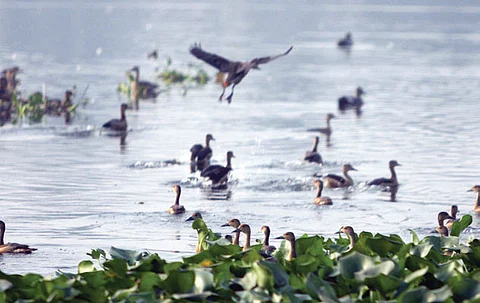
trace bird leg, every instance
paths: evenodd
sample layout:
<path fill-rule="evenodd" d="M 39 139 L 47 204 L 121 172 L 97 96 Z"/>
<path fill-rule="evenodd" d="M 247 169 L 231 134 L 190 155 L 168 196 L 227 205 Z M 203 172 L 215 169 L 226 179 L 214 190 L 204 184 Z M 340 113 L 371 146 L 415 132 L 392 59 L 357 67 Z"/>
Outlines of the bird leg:
<path fill-rule="evenodd" d="M 232 86 L 232 90 L 231 93 L 227 98 L 228 103 L 231 103 L 231 100 L 233 96 L 234 92 L 235 84 Z"/>
<path fill-rule="evenodd" d="M 223 90 L 221 96 L 220 94 L 219 101 L 221 102 L 223 99 L 223 97 L 225 93 L 226 88 L 227 87 L 223 86 Z"/>

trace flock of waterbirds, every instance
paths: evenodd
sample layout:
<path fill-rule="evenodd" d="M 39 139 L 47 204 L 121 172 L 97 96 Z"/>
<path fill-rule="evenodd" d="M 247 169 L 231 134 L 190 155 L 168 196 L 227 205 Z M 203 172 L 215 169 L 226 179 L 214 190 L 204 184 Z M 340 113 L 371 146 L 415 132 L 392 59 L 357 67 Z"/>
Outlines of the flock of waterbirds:
<path fill-rule="evenodd" d="M 203 50 L 200 44 L 195 44 L 189 49 L 192 55 L 218 69 L 223 90 L 219 98 L 222 101 L 226 88 L 232 86 L 231 94 L 226 98 L 229 104 L 232 100 L 234 89 L 248 73 L 252 69 L 259 69 L 258 66 L 287 55 L 292 51 L 293 46 L 283 53 L 277 55 L 255 58 L 249 61 L 233 61 L 212 53 Z M 230 171 L 232 171 L 232 160 L 235 156 L 231 150 L 226 153 L 226 166 L 210 163 L 213 153 L 210 143 L 215 140 L 212 134 L 206 134 L 205 139 L 205 145 L 195 143 L 191 148 L 190 173 L 200 172 L 200 177 L 210 181 L 212 189 L 223 189 L 228 188 Z M 321 206 L 333 205 L 333 200 L 329 197 L 322 195 L 324 188 L 343 188 L 347 189 L 355 184 L 349 173 L 357 170 L 350 163 L 342 164 L 342 175 L 330 174 L 314 175 L 313 185 L 318 189 L 312 203 Z M 0 118 L 7 119 L 11 112 L 11 99 L 20 81 L 15 77 L 21 69 L 14 67 L 3 71 L 0 80 Z M 146 98 L 156 98 L 158 85 L 147 81 L 140 81 L 140 69 L 136 66 L 130 70 L 133 74 L 131 85 L 131 97 L 134 110 L 139 110 L 139 100 Z M 228 232 L 225 238 L 234 245 L 240 245 L 240 234 L 245 234 L 243 250 L 249 249 L 251 241 L 251 227 L 236 218 L 232 218 L 221 227 L 233 227 L 233 238 Z M 395 160 L 391 160 L 388 165 L 391 174 L 390 178 L 377 178 L 364 183 L 368 186 L 378 186 L 391 193 L 391 200 L 394 201 L 399 187 L 398 179 L 394 168 L 402 165 Z M 110 120 L 102 125 L 102 129 L 113 131 L 124 138 L 127 130 L 126 110 L 132 108 L 126 103 L 120 105 L 120 118 Z M 338 99 L 338 111 L 353 109 L 360 116 L 363 103 L 362 96 L 366 92 L 358 86 L 355 96 L 343 96 Z M 4 237 L 6 228 L 4 222 L 0 220 L 0 253 L 30 253 L 36 249 L 23 244 L 9 242 L 5 244 Z M 438 214 L 438 225 L 435 230 L 442 236 L 448 236 L 448 230 L 456 219 L 458 209 L 457 205 L 452 205 L 450 214 L 443 211 Z M 55 112 L 59 114 L 64 113 L 66 106 L 71 105 L 72 92 L 66 91 L 64 101 L 46 102 L 45 110 Z M 325 115 L 326 127 L 312 128 L 305 130 L 325 135 L 328 147 L 332 133 L 331 120 L 336 118 L 335 114 L 329 113 Z M 177 184 L 172 187 L 175 194 L 174 204 L 168 208 L 168 213 L 175 215 L 186 213 L 186 208 L 180 204 L 181 186 Z M 323 164 L 323 160 L 318 151 L 319 136 L 315 136 L 312 150 L 305 153 L 304 161 Z M 271 232 L 269 226 L 265 225 L 260 228 L 264 235 L 262 254 L 268 258 L 275 249 L 269 242 Z M 293 232 L 287 232 L 275 239 L 285 239 L 290 245 L 289 260 L 296 257 L 295 236 Z M 352 33 L 347 33 L 345 37 L 337 42 L 338 47 L 350 49 L 353 44 Z M 352 226 L 342 226 L 338 233 L 344 233 L 349 237 L 351 246 L 355 245 L 355 234 Z M 475 213 L 480 214 L 480 185 L 475 185 L 469 190 L 477 193 L 474 208 Z M 201 212 L 194 212 L 186 221 L 202 219 Z M 201 251 L 198 243 L 195 252 Z"/>

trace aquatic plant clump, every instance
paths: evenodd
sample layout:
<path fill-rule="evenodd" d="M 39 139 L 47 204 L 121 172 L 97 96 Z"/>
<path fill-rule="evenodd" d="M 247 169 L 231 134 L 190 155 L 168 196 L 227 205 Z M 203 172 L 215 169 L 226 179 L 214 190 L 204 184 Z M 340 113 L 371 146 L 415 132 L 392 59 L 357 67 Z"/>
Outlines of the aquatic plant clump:
<path fill-rule="evenodd" d="M 78 266 L 78 273 L 59 273 L 54 277 L 46 278 L 38 274 L 10 275 L 0 272 L 0 302 L 191 302 L 320 302 L 374 302 L 381 301 L 404 302 L 477 302 L 480 298 L 480 241 L 476 239 L 466 244 L 460 244 L 458 233 L 471 223 L 471 216 L 465 215 L 461 221 L 455 223 L 455 236 L 446 237 L 428 236 L 420 240 L 413 231 L 411 243 L 406 243 L 397 235 L 386 235 L 361 232 L 353 248 L 349 249 L 350 239 L 343 237 L 329 239 L 319 236 L 300 236 L 296 242 L 297 257 L 288 262 L 284 257 L 288 250 L 284 242 L 274 255 L 267 258 L 261 251 L 262 245 L 258 244 L 245 251 L 213 233 L 200 218 L 193 222 L 192 227 L 198 231 L 200 252 L 176 262 L 167 262 L 156 254 L 111 248 L 109 254 L 100 249 L 94 250 L 89 254 L 93 260 L 82 261 Z"/>

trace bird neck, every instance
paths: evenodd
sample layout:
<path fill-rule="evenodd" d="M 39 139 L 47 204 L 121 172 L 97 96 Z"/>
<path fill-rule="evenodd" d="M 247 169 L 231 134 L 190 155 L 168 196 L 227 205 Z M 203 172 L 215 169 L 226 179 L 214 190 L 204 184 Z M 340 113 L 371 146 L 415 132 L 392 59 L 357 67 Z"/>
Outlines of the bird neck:
<path fill-rule="evenodd" d="M 353 248 L 356 243 L 355 235 L 350 233 L 348 234 L 347 234 L 350 240 L 349 248 L 351 248 L 349 249 Z"/>
<path fill-rule="evenodd" d="M 229 168 L 231 168 L 231 157 L 227 157 L 227 163 L 226 167 Z"/>
<path fill-rule="evenodd" d="M 267 231 L 265 231 L 264 236 L 265 234 L 263 245 L 265 246 L 269 246 L 269 239 L 270 233 L 267 229 Z"/>
<path fill-rule="evenodd" d="M 246 233 L 245 232 L 246 238 L 246 239 L 245 243 L 243 247 L 243 251 L 247 250 L 250 246 L 250 232 Z"/>
<path fill-rule="evenodd" d="M 210 139 L 208 138 L 206 138 L 206 145 L 205 145 L 207 149 L 209 147 Z"/>
<path fill-rule="evenodd" d="M 444 221 L 443 217 L 439 217 L 438 220 L 438 224 L 439 226 L 438 225 L 439 228 L 444 227 Z"/>
<path fill-rule="evenodd" d="M 4 245 L 4 235 L 5 231 L 4 229 L 0 229 L 0 245 Z"/>
<path fill-rule="evenodd" d="M 331 127 L 330 122 L 330 118 L 327 118 L 326 122 L 327 126 L 327 129 L 330 129 Z"/>
<path fill-rule="evenodd" d="M 121 121 L 125 121 L 126 119 L 125 110 L 122 109 L 121 112 Z"/>
<path fill-rule="evenodd" d="M 314 141 L 312 152 L 317 152 L 317 149 L 319 141 L 320 140 L 316 139 Z"/>
<path fill-rule="evenodd" d="M 240 231 L 236 231 L 238 232 L 235 232 L 235 234 L 232 244 L 235 245 L 239 245 L 239 243 Z"/>
<path fill-rule="evenodd" d="M 176 192 L 175 203 L 175 205 L 179 205 L 180 197 L 181 193 L 180 195 L 180 192 Z"/>
<path fill-rule="evenodd" d="M 475 203 L 474 209 L 476 209 L 480 207 L 480 192 L 477 192 L 477 195 Z"/>
<path fill-rule="evenodd" d="M 391 166 L 390 168 L 391 176 L 391 180 L 395 182 L 396 184 L 397 180 L 397 177 L 394 166 Z"/>
<path fill-rule="evenodd" d="M 287 261 L 291 261 L 292 259 L 297 257 L 295 245 L 295 242 L 297 241 L 293 240 L 291 241 L 290 242 L 290 251 L 287 259 L 289 260 Z"/>
<path fill-rule="evenodd" d="M 348 175 L 349 171 L 344 171 L 344 175 L 346 180 L 349 184 L 353 184 L 353 180 L 349 175 L 349 173 Z"/>
<path fill-rule="evenodd" d="M 323 185 L 319 184 L 317 190 L 316 198 L 317 196 L 317 198 L 321 197 L 323 189 Z"/>

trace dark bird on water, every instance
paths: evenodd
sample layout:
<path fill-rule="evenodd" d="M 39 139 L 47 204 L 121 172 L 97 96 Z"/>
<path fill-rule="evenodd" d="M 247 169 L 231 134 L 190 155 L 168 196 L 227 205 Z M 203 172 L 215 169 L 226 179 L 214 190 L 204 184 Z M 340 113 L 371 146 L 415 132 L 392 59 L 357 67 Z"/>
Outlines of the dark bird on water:
<path fill-rule="evenodd" d="M 345 35 L 346 36 L 338 41 L 337 42 L 338 47 L 343 48 L 348 48 L 352 46 L 353 45 L 353 41 L 352 36 L 350 32 L 349 32 Z"/>
<path fill-rule="evenodd" d="M 357 87 L 355 96 L 343 96 L 338 99 L 338 109 L 342 111 L 349 109 L 356 109 L 358 113 L 359 112 L 364 103 L 363 102 L 362 98 L 361 96 L 366 93 L 365 92 L 361 87 Z"/>
<path fill-rule="evenodd" d="M 102 127 L 113 131 L 126 131 L 127 129 L 127 123 L 126 119 L 125 112 L 128 107 L 128 105 L 124 103 L 122 104 L 121 105 L 121 118 L 119 119 L 112 119 L 105 123 L 104 123 Z"/>
<path fill-rule="evenodd" d="M 227 154 L 227 164 L 226 166 L 218 165 L 211 165 L 206 168 L 201 172 L 201 176 L 205 178 L 211 179 L 213 187 L 214 186 L 218 186 L 228 182 L 228 174 L 232 169 L 231 162 L 231 158 L 235 157 L 232 151 L 228 151 Z"/>
<path fill-rule="evenodd" d="M 4 236 L 6 228 L 5 224 L 4 222 L 0 220 L 0 255 L 4 253 L 23 253 L 28 254 L 38 249 L 29 247 L 29 245 L 15 243 L 7 242 L 9 243 L 4 243 Z"/>
<path fill-rule="evenodd" d="M 286 55 L 292 50 L 293 46 L 289 48 L 286 52 L 278 55 L 256 58 L 255 58 L 250 61 L 243 62 L 239 61 L 232 61 L 218 55 L 204 51 L 199 44 L 195 43 L 190 49 L 191 54 L 216 68 L 221 72 L 226 73 L 227 77 L 223 83 L 223 91 L 219 98 L 220 102 L 223 98 L 225 91 L 228 86 L 232 85 L 232 92 L 227 98 L 228 103 L 230 103 L 233 96 L 235 86 L 241 82 L 251 69 L 259 69 L 258 65 L 267 63 L 273 60 Z"/>
<path fill-rule="evenodd" d="M 191 171 L 192 173 L 198 170 L 202 171 L 203 169 L 207 168 L 210 164 L 210 159 L 212 158 L 213 152 L 209 145 L 211 140 L 216 141 L 212 134 L 207 134 L 205 138 L 205 146 L 198 144 L 193 145 L 190 150 L 191 154 Z"/>

